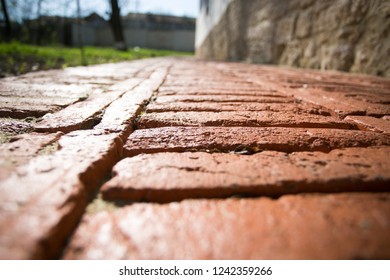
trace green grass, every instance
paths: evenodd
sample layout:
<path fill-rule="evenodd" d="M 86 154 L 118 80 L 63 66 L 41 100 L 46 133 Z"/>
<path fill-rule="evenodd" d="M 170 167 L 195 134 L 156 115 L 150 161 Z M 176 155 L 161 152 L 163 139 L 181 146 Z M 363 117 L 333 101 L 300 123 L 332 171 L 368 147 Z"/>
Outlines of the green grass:
<path fill-rule="evenodd" d="M 192 53 L 166 50 L 161 50 L 137 48 L 130 48 L 125 52 L 116 50 L 112 48 L 86 47 L 83 48 L 84 52 L 85 64 L 82 60 L 80 48 L 71 48 L 60 46 L 39 46 L 23 44 L 18 42 L 0 43 L 0 76 L 15 75 L 37 70 L 43 70 L 57 68 L 62 68 L 70 66 L 87 65 L 115 62 L 161 56 L 175 56 L 192 55 Z"/>

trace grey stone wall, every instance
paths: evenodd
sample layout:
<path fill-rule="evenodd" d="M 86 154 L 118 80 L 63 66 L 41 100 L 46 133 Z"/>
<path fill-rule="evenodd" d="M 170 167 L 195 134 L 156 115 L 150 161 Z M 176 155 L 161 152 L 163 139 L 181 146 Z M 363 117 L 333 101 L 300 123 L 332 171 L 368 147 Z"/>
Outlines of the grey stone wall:
<path fill-rule="evenodd" d="M 197 42 L 196 55 L 201 58 L 220 60 L 246 61 L 254 63 L 277 64 L 300 67 L 320 69 L 327 69 L 357 72 L 390 77 L 390 0 L 284 0 L 256 0 L 252 1 L 242 0 L 232 0 L 220 20 L 211 30 L 202 42 Z M 202 14 L 198 22 L 208 20 L 206 15 Z"/>

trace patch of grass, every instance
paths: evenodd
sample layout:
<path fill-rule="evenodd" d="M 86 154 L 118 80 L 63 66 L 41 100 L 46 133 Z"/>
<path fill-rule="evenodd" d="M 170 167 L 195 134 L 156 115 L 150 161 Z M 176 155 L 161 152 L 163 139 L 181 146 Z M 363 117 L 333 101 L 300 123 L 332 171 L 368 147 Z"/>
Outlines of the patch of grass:
<path fill-rule="evenodd" d="M 80 49 L 61 46 L 39 46 L 23 44 L 18 42 L 0 43 L 0 77 L 11 75 L 17 75 L 32 71 L 63 68 L 69 66 L 78 66 L 83 64 Z M 130 48 L 125 52 L 116 50 L 112 48 L 88 47 L 84 47 L 85 61 L 87 65 L 115 62 L 153 57 L 166 56 L 188 56 L 193 53 L 165 50 L 160 50 L 137 48 Z"/>
<path fill-rule="evenodd" d="M 55 143 L 49 144 L 47 145 L 40 150 L 38 154 L 41 155 L 48 155 L 52 154 L 58 150 L 59 149 L 59 145 L 58 142 L 53 142 Z"/>
<path fill-rule="evenodd" d="M 132 204 L 132 202 L 130 201 L 121 200 L 111 201 L 104 200 L 101 196 L 102 195 L 99 195 L 87 206 L 86 213 L 90 214 L 94 214 L 103 211 L 111 212 L 117 210 L 118 208 Z"/>
<path fill-rule="evenodd" d="M 0 144 L 2 144 L 10 142 L 10 141 L 14 135 L 9 133 L 1 132 L 0 130 Z"/>

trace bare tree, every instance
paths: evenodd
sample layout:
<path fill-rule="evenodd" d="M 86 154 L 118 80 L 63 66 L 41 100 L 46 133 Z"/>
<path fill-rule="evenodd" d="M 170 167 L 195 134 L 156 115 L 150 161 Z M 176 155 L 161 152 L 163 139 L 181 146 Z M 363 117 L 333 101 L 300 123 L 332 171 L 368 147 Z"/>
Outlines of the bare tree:
<path fill-rule="evenodd" d="M 127 49 L 126 44 L 124 38 L 122 25 L 120 15 L 120 9 L 117 0 L 110 0 L 111 6 L 110 22 L 114 36 L 115 46 L 118 50 L 122 50 L 124 51 Z"/>
<path fill-rule="evenodd" d="M 12 31 L 10 19 L 9 18 L 7 6 L 5 0 L 1 0 L 3 13 L 5 22 L 5 28 L 4 32 L 5 38 L 6 40 L 10 40 L 12 35 Z"/>
<path fill-rule="evenodd" d="M 38 0 L 37 3 L 37 13 L 36 17 L 37 23 L 36 31 L 35 42 L 38 46 L 39 45 L 41 44 L 42 26 L 42 17 L 41 19 L 42 13 L 42 3 L 45 1 L 43 0 Z"/>
<path fill-rule="evenodd" d="M 77 27 L 78 45 L 80 50 L 81 60 L 81 64 L 83 65 L 87 65 L 85 54 L 83 46 L 82 30 L 81 21 L 81 13 L 80 0 L 76 0 L 77 2 Z"/>

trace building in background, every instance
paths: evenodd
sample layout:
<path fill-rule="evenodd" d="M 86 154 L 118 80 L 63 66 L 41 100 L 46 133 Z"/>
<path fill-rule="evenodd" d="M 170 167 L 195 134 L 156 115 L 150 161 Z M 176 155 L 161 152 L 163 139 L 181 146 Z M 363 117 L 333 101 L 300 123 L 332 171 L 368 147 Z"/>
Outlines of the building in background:
<path fill-rule="evenodd" d="M 201 58 L 208 59 L 242 61 L 257 63 L 276 64 L 319 69 L 329 69 L 364 73 L 382 76 L 390 77 L 390 0 L 327 0 L 323 1 L 307 0 L 259 0 L 253 1 L 231 0 L 201 0 L 200 14 L 197 20 L 196 41 L 196 55 Z"/>
<path fill-rule="evenodd" d="M 21 24 L 15 22 L 13 32 L 15 37 L 25 43 L 30 43 L 39 45 L 52 44 L 61 44 L 69 46 L 78 46 L 79 37 L 78 34 L 80 28 L 82 45 L 109 47 L 114 46 L 114 40 L 111 27 L 108 21 L 96 13 L 93 13 L 79 21 L 77 18 L 53 16 L 40 16 L 39 18 L 31 20 L 26 20 Z M 145 48 L 164 49 L 193 52 L 195 43 L 195 18 L 148 14 L 129 13 L 127 16 L 122 17 L 122 23 L 127 47 L 138 47 Z M 5 28 L 0 24 L 0 32 Z"/>
<path fill-rule="evenodd" d="M 122 17 L 122 22 L 126 44 L 128 47 L 135 47 L 176 50 L 194 52 L 195 28 L 195 18 L 168 16 L 164 15 L 146 14 L 130 13 L 126 16 Z M 83 45 L 104 46 L 112 46 L 114 43 L 111 27 L 108 22 L 96 14 L 92 14 L 82 20 L 81 27 Z M 79 26 L 77 22 L 72 22 L 72 45 L 78 45 L 77 29 Z"/>

